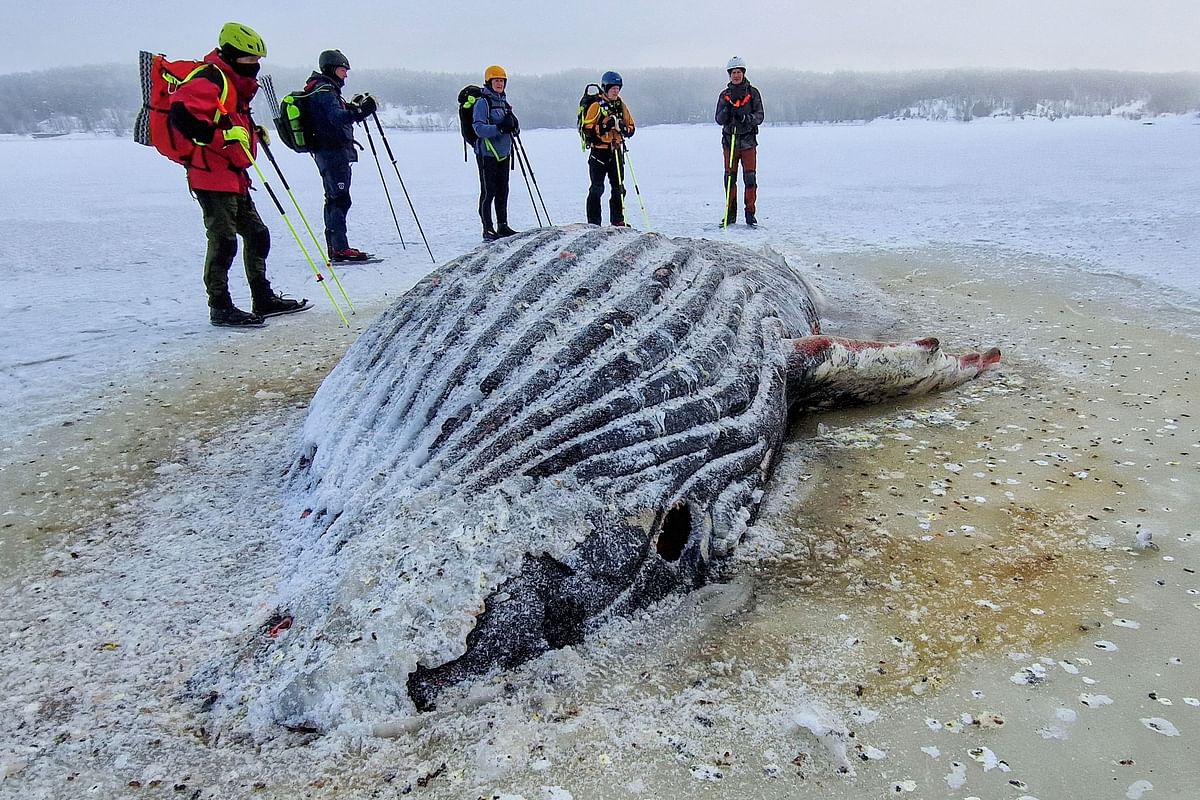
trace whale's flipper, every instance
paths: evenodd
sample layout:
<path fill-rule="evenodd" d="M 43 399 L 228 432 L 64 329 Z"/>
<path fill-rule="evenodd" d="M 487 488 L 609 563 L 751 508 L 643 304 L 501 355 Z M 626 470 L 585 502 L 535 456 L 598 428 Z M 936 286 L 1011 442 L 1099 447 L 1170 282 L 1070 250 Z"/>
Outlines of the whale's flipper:
<path fill-rule="evenodd" d="M 903 396 L 919 395 L 952 388 L 969 381 L 1000 360 L 1001 354 L 997 348 L 955 356 L 942 353 L 937 338 L 927 338 L 913 342 L 891 343 L 848 339 L 821 335 L 784 340 L 788 361 L 788 403 L 795 407 L 826 408 L 858 403 L 872 403 Z"/>

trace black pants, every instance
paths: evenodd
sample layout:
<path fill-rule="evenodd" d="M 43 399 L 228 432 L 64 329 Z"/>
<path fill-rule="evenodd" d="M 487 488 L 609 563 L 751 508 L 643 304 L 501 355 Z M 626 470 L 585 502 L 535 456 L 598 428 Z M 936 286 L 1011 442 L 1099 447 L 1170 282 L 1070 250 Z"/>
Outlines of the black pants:
<path fill-rule="evenodd" d="M 509 193 L 509 180 L 511 168 L 511 157 L 500 160 L 487 156 L 477 154 L 480 182 L 479 214 L 485 231 L 492 231 L 496 229 L 492 220 L 492 208 L 494 204 L 496 226 L 507 226 L 507 205 Z"/>
<path fill-rule="evenodd" d="M 229 290 L 228 274 L 238 250 L 238 234 L 244 241 L 243 259 L 246 277 L 254 296 L 270 294 L 271 288 L 266 273 L 266 261 L 270 248 L 270 231 L 261 220 L 248 192 L 232 193 L 195 189 L 194 194 L 202 210 L 208 244 L 203 276 L 210 308 L 226 308 L 233 305 Z"/>
<path fill-rule="evenodd" d="M 590 186 L 586 204 L 587 223 L 598 225 L 602 223 L 601 212 L 601 198 L 604 192 L 604 183 L 607 176 L 611 189 L 609 201 L 610 221 L 614 224 L 624 224 L 624 200 L 625 188 L 623 184 L 624 160 L 620 152 L 611 148 L 592 148 L 588 161 L 590 180 Z"/>

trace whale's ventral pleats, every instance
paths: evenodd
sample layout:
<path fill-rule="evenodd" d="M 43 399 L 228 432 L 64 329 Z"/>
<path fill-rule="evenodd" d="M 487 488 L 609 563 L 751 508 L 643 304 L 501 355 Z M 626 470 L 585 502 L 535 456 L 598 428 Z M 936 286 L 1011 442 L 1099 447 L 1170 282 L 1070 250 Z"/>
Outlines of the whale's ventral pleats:
<path fill-rule="evenodd" d="M 567 227 L 539 229 L 488 244 L 453 260 L 420 281 L 360 336 L 314 397 L 290 471 L 292 558 L 284 565 L 276 618 L 291 621 L 215 667 L 213 713 L 244 721 L 261 733 L 274 725 L 323 731 L 347 722 L 390 719 L 433 707 L 449 687 L 580 641 L 599 620 L 644 608 L 671 592 L 697 587 L 740 541 L 756 512 L 794 408 L 945 388 L 975 376 L 998 358 L 954 359 L 930 344 L 855 343 L 822 335 L 806 283 L 782 258 L 723 243 L 672 238 L 625 228 Z"/>

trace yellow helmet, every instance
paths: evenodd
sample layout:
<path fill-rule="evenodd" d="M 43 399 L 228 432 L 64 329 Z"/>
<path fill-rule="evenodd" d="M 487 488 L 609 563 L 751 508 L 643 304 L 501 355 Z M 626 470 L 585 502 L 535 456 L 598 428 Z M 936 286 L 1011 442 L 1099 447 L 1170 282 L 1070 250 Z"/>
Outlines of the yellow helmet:
<path fill-rule="evenodd" d="M 249 55 L 265 57 L 267 51 L 262 37 L 252 29 L 240 23 L 234 22 L 228 22 L 222 27 L 218 39 L 218 47 L 228 47 Z"/>
<path fill-rule="evenodd" d="M 507 74 L 503 67 L 496 65 L 492 65 L 487 67 L 484 73 L 484 77 L 485 83 L 497 78 L 503 79 L 507 80 Z"/>

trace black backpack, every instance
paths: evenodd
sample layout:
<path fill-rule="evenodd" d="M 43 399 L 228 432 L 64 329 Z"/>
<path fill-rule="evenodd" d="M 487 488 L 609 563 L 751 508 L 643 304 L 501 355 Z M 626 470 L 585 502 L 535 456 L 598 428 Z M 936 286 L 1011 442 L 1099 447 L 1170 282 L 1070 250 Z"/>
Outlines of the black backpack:
<path fill-rule="evenodd" d="M 458 94 L 458 112 L 461 134 L 464 141 L 464 160 L 466 160 L 466 150 L 468 146 L 473 147 L 479 138 L 473 129 L 473 121 L 474 105 L 482 96 L 482 88 L 477 85 L 466 85 Z"/>
<path fill-rule="evenodd" d="M 279 115 L 273 120 L 281 141 L 291 150 L 301 153 L 310 152 L 318 146 L 314 134 L 308 109 L 308 101 L 316 92 L 329 90 L 329 86 L 323 85 L 310 90 L 304 89 L 290 93 L 280 100 Z"/>
<path fill-rule="evenodd" d="M 593 138 L 590 133 L 585 131 L 583 123 L 587 109 L 595 102 L 602 98 L 602 90 L 600 84 L 590 83 L 585 88 L 580 100 L 577 115 L 577 128 L 581 141 L 581 148 L 586 150 L 589 145 L 593 143 Z"/>

